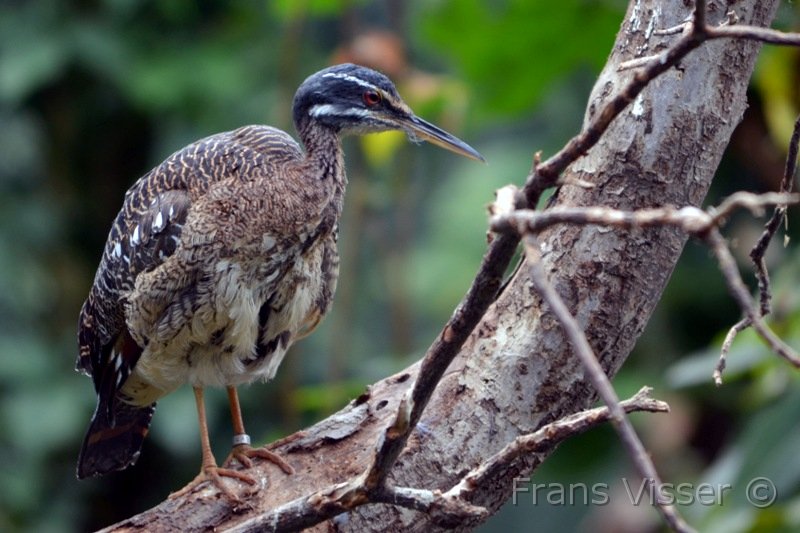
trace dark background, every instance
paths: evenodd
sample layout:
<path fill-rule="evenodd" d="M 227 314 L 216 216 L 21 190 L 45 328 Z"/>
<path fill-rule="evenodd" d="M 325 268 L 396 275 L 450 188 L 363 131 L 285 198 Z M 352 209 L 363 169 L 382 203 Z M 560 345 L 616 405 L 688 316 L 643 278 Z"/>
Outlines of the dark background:
<path fill-rule="evenodd" d="M 489 165 L 478 165 L 427 145 L 413 146 L 397 133 L 346 140 L 349 185 L 341 236 L 342 278 L 332 313 L 314 335 L 295 346 L 273 382 L 241 389 L 245 421 L 256 442 L 266 442 L 306 426 L 343 406 L 372 382 L 418 359 L 469 285 L 485 246 L 486 207 L 496 187 L 523 181 L 535 150 L 550 155 L 580 128 L 586 98 L 617 32 L 626 4 L 620 1 L 491 1 L 347 1 L 341 0 L 208 2 L 115 0 L 65 2 L 0 0 L 0 531 L 81 531 L 104 526 L 156 504 L 195 476 L 201 459 L 193 399 L 188 386 L 161 401 L 138 465 L 105 478 L 78 482 L 73 474 L 80 441 L 95 404 L 90 380 L 74 372 L 77 314 L 90 286 L 107 232 L 129 184 L 172 152 L 198 138 L 249 123 L 268 123 L 294 133 L 289 116 L 294 90 L 306 76 L 333 62 L 355 61 L 387 72 L 414 111 L 468 141 L 487 157 Z M 722 505 L 691 505 L 680 509 L 702 531 L 787 531 L 800 528 L 800 428 L 800 377 L 747 332 L 734 345 L 723 388 L 715 388 L 710 378 L 723 335 L 739 315 L 707 250 L 690 242 L 646 333 L 614 383 L 623 396 L 648 383 L 673 406 L 671 415 L 635 415 L 635 421 L 667 482 L 731 484 Z M 552 488 L 537 492 L 538 506 L 525 494 L 484 525 L 484 531 L 521 530 L 641 531 L 661 527 L 652 508 L 627 504 L 623 477 L 633 489 L 639 486 L 611 428 L 603 428 L 564 444 L 535 476 L 533 483 L 607 484 L 610 503 L 586 506 L 579 488 L 559 501 Z M 798 49 L 764 48 L 751 88 L 751 104 L 725 156 L 708 202 L 715 203 L 735 190 L 772 191 L 779 180 L 792 123 L 800 108 Z M 800 298 L 795 224 L 790 216 L 787 234 L 795 238 L 770 250 L 775 298 L 774 329 L 793 346 L 800 347 Z M 213 446 L 220 460 L 227 454 L 231 432 L 224 392 L 208 391 Z M 732 219 L 726 231 L 749 277 L 747 254 L 763 223 L 744 216 Z M 772 479 L 778 490 L 777 504 L 762 511 L 746 503 L 744 486 L 757 475 Z M 795 2 L 783 5 L 776 27 L 797 30 L 800 13 Z"/>

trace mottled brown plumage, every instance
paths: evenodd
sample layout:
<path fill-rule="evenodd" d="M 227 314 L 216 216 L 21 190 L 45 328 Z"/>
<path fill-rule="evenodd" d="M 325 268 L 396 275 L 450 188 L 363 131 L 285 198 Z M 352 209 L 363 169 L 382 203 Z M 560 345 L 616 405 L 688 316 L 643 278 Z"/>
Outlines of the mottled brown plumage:
<path fill-rule="evenodd" d="M 203 470 L 196 482 L 209 478 L 232 498 L 233 494 L 220 480 L 220 475 L 253 481 L 237 471 L 218 468 L 209 449 L 201 389 L 208 386 L 228 387 L 237 441 L 232 455 L 245 464 L 252 455 L 271 459 L 287 471 L 291 468 L 267 451 L 250 449 L 241 418 L 235 386 L 272 378 L 291 343 L 313 330 L 330 307 L 338 276 L 337 229 L 346 182 L 340 139 L 341 134 L 399 129 L 479 160 L 480 155 L 464 143 L 413 115 L 387 78 L 371 70 L 352 65 L 339 65 L 310 76 L 299 88 L 294 101 L 294 120 L 305 151 L 285 132 L 266 126 L 248 126 L 202 139 L 173 154 L 132 186 L 111 229 L 95 279 L 80 316 L 78 369 L 92 376 L 99 401 L 79 457 L 78 478 L 99 475 L 128 467 L 137 458 L 158 399 L 188 382 L 195 388 L 203 441 Z"/>

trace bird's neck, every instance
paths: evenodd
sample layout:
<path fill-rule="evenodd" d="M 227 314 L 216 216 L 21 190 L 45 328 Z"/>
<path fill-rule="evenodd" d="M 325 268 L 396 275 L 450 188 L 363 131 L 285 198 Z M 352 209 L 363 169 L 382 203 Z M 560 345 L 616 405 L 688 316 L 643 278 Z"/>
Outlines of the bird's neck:
<path fill-rule="evenodd" d="M 342 213 L 345 188 L 347 182 L 344 165 L 344 161 L 339 132 L 323 126 L 306 124 L 297 126 L 298 133 L 306 151 L 305 160 L 300 164 L 304 167 L 299 174 L 306 182 L 301 199 L 307 210 L 310 205 L 315 205 L 320 209 L 316 223 L 330 231 L 336 231 L 337 222 Z"/>
<path fill-rule="evenodd" d="M 327 127 L 316 125 L 305 124 L 298 127 L 298 132 L 306 151 L 306 162 L 312 171 L 307 174 L 323 181 L 329 181 L 333 185 L 343 187 L 346 183 L 343 154 L 339 132 Z"/>

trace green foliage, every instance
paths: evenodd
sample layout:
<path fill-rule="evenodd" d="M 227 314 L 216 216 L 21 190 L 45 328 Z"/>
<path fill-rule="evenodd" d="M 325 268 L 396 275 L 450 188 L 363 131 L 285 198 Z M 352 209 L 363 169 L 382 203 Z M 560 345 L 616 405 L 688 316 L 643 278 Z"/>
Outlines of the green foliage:
<path fill-rule="evenodd" d="M 599 70 L 608 54 L 621 19 L 622 3 L 604 0 L 562 2 L 555 9 L 553 3 L 545 0 L 511 0 L 492 2 L 470 0 L 458 2 L 432 2 L 425 4 L 421 15 L 423 34 L 438 46 L 436 51 L 448 59 L 455 60 L 471 84 L 479 109 L 489 114 L 515 115 L 534 106 L 555 80 L 579 67 L 591 66 Z M 580 38 L 567 28 L 580 28 Z"/>

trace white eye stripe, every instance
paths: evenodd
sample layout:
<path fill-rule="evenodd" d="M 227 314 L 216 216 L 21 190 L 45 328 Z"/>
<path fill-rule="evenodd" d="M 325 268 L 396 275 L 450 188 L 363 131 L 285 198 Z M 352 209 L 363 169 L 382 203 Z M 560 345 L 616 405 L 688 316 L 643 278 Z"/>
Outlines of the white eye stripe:
<path fill-rule="evenodd" d="M 356 84 L 360 86 L 374 90 L 383 93 L 380 89 L 374 85 L 368 82 L 357 77 L 346 74 L 333 72 L 329 72 L 324 74 L 323 73 L 323 77 L 328 77 L 346 80 Z"/>
<path fill-rule="evenodd" d="M 318 104 L 311 107 L 308 114 L 313 117 L 328 116 L 347 116 L 363 118 L 371 115 L 370 111 L 364 109 L 344 107 L 330 104 Z"/>

